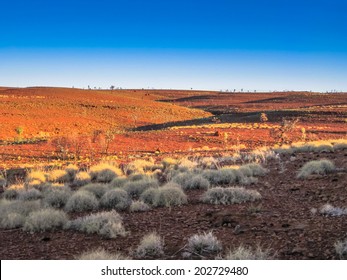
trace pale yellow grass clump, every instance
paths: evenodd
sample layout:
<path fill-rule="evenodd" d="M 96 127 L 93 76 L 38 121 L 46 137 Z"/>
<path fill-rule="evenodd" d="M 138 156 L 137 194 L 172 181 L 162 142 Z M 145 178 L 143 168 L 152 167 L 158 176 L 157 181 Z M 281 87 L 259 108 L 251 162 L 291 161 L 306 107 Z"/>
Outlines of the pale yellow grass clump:
<path fill-rule="evenodd" d="M 92 180 L 94 180 L 98 182 L 107 183 L 111 182 L 113 179 L 117 177 L 122 175 L 122 171 L 116 166 L 111 164 L 105 163 L 101 163 L 99 164 L 91 167 L 89 171 Z"/>

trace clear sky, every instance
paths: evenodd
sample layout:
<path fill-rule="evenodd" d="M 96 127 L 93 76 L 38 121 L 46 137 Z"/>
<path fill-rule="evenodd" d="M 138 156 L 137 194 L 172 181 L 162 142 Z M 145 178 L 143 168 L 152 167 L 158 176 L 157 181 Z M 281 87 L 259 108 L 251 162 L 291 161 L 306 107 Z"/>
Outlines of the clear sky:
<path fill-rule="evenodd" d="M 0 86 L 32 86 L 39 85 L 77 87 L 108 87 L 112 85 L 125 88 L 182 88 L 207 89 L 282 90 L 347 91 L 347 0 L 201 0 L 197 1 L 181 0 L 142 0 L 65 0 L 55 1 L 41 0 L 19 1 L 0 1 Z"/>

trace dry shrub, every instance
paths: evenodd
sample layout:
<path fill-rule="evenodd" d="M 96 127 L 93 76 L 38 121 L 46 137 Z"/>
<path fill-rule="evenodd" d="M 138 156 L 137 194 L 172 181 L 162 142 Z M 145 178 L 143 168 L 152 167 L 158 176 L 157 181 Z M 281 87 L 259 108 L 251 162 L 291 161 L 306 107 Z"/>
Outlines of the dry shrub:
<path fill-rule="evenodd" d="M 143 237 L 140 243 L 135 252 L 136 257 L 138 258 L 155 257 L 159 257 L 163 255 L 164 255 L 163 244 L 163 240 L 157 233 L 153 232 L 148 234 Z"/>
<path fill-rule="evenodd" d="M 203 203 L 227 205 L 232 204 L 237 204 L 245 202 L 252 202 L 261 199 L 261 194 L 254 190 L 248 190 L 242 187 L 232 187 L 224 188 L 220 187 L 216 187 L 208 190 L 203 194 L 202 199 Z"/>
<path fill-rule="evenodd" d="M 68 200 L 65 206 L 65 210 L 68 212 L 79 212 L 95 210 L 97 209 L 99 204 L 97 199 L 94 194 L 91 193 L 87 191 L 78 191 L 72 195 Z"/>
<path fill-rule="evenodd" d="M 130 258 L 118 253 L 113 253 L 109 252 L 102 248 L 98 248 L 98 249 L 91 250 L 83 253 L 75 258 L 78 260 L 127 260 Z"/>
<path fill-rule="evenodd" d="M 23 228 L 24 231 L 35 232 L 46 231 L 50 231 L 56 229 L 63 228 L 67 222 L 68 220 L 67 215 L 62 211 L 49 208 L 45 208 L 47 209 L 41 209 L 37 211 L 30 213 L 26 220 L 24 225 Z"/>
<path fill-rule="evenodd" d="M 99 164 L 91 167 L 89 171 L 92 180 L 94 180 L 97 182 L 104 183 L 108 183 L 112 181 L 115 178 L 122 175 L 122 170 L 117 167 L 113 165 L 106 163 L 101 163 Z"/>
<path fill-rule="evenodd" d="M 333 162 L 329 160 L 324 159 L 322 160 L 316 160 L 308 162 L 300 169 L 297 175 L 297 178 L 301 179 L 305 179 L 309 177 L 310 175 L 315 174 L 325 175 L 334 172 L 336 168 Z"/>
<path fill-rule="evenodd" d="M 101 198 L 100 203 L 101 207 L 108 209 L 124 210 L 128 208 L 131 204 L 131 200 L 128 194 L 125 190 L 121 189 L 114 189 L 107 191 Z"/>

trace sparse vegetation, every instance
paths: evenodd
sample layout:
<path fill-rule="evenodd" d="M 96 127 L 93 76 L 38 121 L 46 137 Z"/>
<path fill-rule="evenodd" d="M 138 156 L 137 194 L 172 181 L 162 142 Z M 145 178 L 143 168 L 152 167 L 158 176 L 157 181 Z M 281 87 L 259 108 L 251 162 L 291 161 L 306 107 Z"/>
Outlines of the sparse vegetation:
<path fill-rule="evenodd" d="M 158 234 L 154 233 L 149 233 L 143 237 L 140 243 L 135 252 L 135 256 L 138 258 L 157 257 L 161 257 L 164 253 L 163 246 L 164 248 L 163 242 L 164 244 L 163 240 Z"/>
<path fill-rule="evenodd" d="M 150 206 L 142 201 L 138 201 L 140 200 L 136 201 L 132 201 L 132 202 L 130 206 L 130 212 L 144 212 L 150 210 Z"/>
<path fill-rule="evenodd" d="M 146 178 L 148 179 L 144 179 L 133 181 L 127 182 L 123 187 L 126 192 L 133 198 L 137 198 L 146 190 L 150 188 L 155 188 L 159 187 L 159 185 L 158 180 Z"/>
<path fill-rule="evenodd" d="M 148 204 L 153 206 L 156 207 L 162 207 L 179 206 L 187 203 L 187 197 L 185 193 L 184 193 L 179 185 L 173 183 L 169 183 L 164 186 L 159 188 L 150 188 L 145 191 L 141 196 L 141 200 Z"/>
<path fill-rule="evenodd" d="M 82 254 L 77 256 L 76 259 L 79 260 L 125 260 L 129 259 L 129 258 L 119 253 L 113 253 L 109 252 L 102 248 L 98 248 L 98 249 L 91 250 L 83 253 Z"/>
<path fill-rule="evenodd" d="M 87 191 L 78 191 L 71 196 L 67 202 L 65 206 L 65 210 L 69 212 L 81 212 L 85 211 L 96 210 L 97 209 L 99 204 L 97 199 L 94 194 L 91 193 Z"/>
<path fill-rule="evenodd" d="M 65 206 L 72 194 L 71 190 L 67 187 L 62 187 L 64 188 L 53 188 L 49 190 L 44 193 L 43 202 L 43 204 L 49 207 L 57 208 L 61 208 Z"/>
<path fill-rule="evenodd" d="M 82 217 L 69 222 L 66 227 L 69 229 L 85 232 L 89 234 L 97 234 L 102 236 L 106 238 L 115 238 L 119 236 L 125 236 L 126 232 L 123 226 L 121 216 L 114 210 L 108 212 L 100 212 L 96 214 L 92 214 L 88 216 Z"/>
<path fill-rule="evenodd" d="M 128 208 L 131 204 L 131 200 L 128 194 L 125 190 L 121 189 L 114 189 L 107 191 L 101 198 L 100 203 L 101 207 L 108 209 L 124 210 Z"/>
<path fill-rule="evenodd" d="M 112 181 L 115 177 L 120 176 L 122 175 L 122 171 L 117 167 L 113 165 L 105 163 L 101 163 L 99 164 L 91 167 L 89 171 L 92 180 L 95 180 L 96 182 L 103 183 L 108 183 Z"/>
<path fill-rule="evenodd" d="M 347 259 L 347 239 L 343 241 L 339 241 L 334 244 L 336 254 L 338 255 L 341 260 L 343 260 Z"/>
<path fill-rule="evenodd" d="M 90 183 L 79 189 L 82 191 L 87 191 L 94 194 L 98 199 L 102 197 L 108 190 L 109 189 L 107 185 L 106 184 L 96 183 Z"/>
<path fill-rule="evenodd" d="M 261 199 L 261 194 L 254 190 L 248 190 L 242 187 L 232 187 L 224 188 L 220 187 L 216 187 L 210 189 L 206 191 L 202 197 L 202 201 L 205 203 L 226 205 L 231 204 L 236 204 L 246 202 L 252 202 Z"/>
<path fill-rule="evenodd" d="M 220 252 L 222 250 L 222 246 L 220 241 L 217 238 L 212 232 L 207 232 L 209 233 L 196 234 L 190 237 L 187 244 L 186 249 L 189 253 L 201 255 L 207 254 L 216 253 Z"/>
<path fill-rule="evenodd" d="M 74 180 L 74 184 L 78 186 L 82 186 L 87 184 L 91 182 L 91 177 L 88 172 L 82 171 L 78 172 L 75 176 Z"/>
<path fill-rule="evenodd" d="M 266 260 L 273 259 L 273 257 L 271 254 L 270 250 L 264 250 L 259 246 L 254 250 L 251 249 L 251 248 L 240 245 L 240 246 L 233 250 L 229 250 L 226 254 L 224 258 L 226 260 Z"/>
<path fill-rule="evenodd" d="M 29 214 L 28 218 L 27 218 L 23 227 L 23 230 L 31 232 L 49 231 L 52 230 L 64 227 L 68 220 L 67 215 L 62 211 L 49 208 L 45 208 L 47 209 L 42 209 L 37 211 L 33 211 L 33 212 Z"/>
<path fill-rule="evenodd" d="M 305 179 L 309 177 L 310 175 L 314 174 L 325 175 L 334 172 L 336 168 L 335 169 L 335 165 L 332 161 L 324 159 L 322 160 L 317 160 L 311 161 L 305 164 L 299 171 L 297 175 L 298 180 L 299 179 Z"/>

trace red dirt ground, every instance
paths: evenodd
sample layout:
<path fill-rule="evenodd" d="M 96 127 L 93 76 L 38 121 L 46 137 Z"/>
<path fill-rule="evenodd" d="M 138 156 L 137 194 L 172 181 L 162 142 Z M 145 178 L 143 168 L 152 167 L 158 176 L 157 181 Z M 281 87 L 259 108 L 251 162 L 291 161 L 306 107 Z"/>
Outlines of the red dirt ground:
<path fill-rule="evenodd" d="M 42 88 L 17 89 L 11 88 L 0 88 L 0 168 L 10 170 L 22 177 L 25 172 L 24 168 L 51 164 L 59 166 L 69 161 L 84 166 L 104 158 L 121 162 L 128 162 L 136 158 L 152 158 L 211 155 L 229 155 L 235 151 L 253 149 L 260 146 L 273 146 L 276 141 L 270 132 L 279 127 L 283 118 L 300 120 L 288 136 L 288 141 L 302 140 L 302 128 L 305 128 L 306 140 L 346 138 L 347 126 L 347 94 L 323 94 L 303 92 L 256 93 L 233 93 L 200 91 L 130 90 L 101 91 L 72 89 Z M 165 259 L 181 259 L 183 247 L 190 236 L 200 232 L 212 230 L 222 242 L 224 249 L 235 248 L 241 244 L 271 249 L 277 259 L 337 259 L 333 243 L 346 238 L 347 226 L 345 217 L 327 217 L 310 213 L 311 209 L 330 203 L 337 207 L 347 207 L 347 151 L 342 151 L 334 153 L 313 153 L 299 154 L 291 161 L 289 155 L 282 158 L 285 169 L 282 174 L 278 161 L 272 159 L 264 164 L 271 172 L 265 177 L 260 177 L 259 182 L 248 187 L 259 191 L 263 197 L 261 203 L 220 206 L 202 204 L 199 200 L 201 191 L 188 191 L 189 204 L 181 207 L 159 208 L 143 213 L 121 212 L 125 227 L 130 233 L 127 237 L 120 237 L 113 240 L 105 240 L 96 235 L 90 235 L 68 231 L 28 234 L 19 229 L 11 230 L 0 230 L 1 245 L 0 250 L 0 259 L 70 259 L 87 249 L 103 247 L 109 251 L 120 251 L 127 254 L 135 248 L 145 233 L 156 230 L 165 240 Z M 340 171 L 326 176 L 315 176 L 307 180 L 299 180 L 295 178 L 297 170 L 308 160 L 327 158 L 335 162 Z M 105 154 L 105 137 L 109 128 L 116 128 L 116 133 Z M 62 153 L 56 143 L 57 139 L 67 141 L 68 152 Z M 269 120 L 265 123 L 259 122 L 262 111 L 266 113 Z M 20 139 L 15 130 L 19 126 L 24 128 Z M 234 232 L 235 225 L 240 225 L 240 231 Z M 99 130 L 97 137 L 92 136 Z"/>

